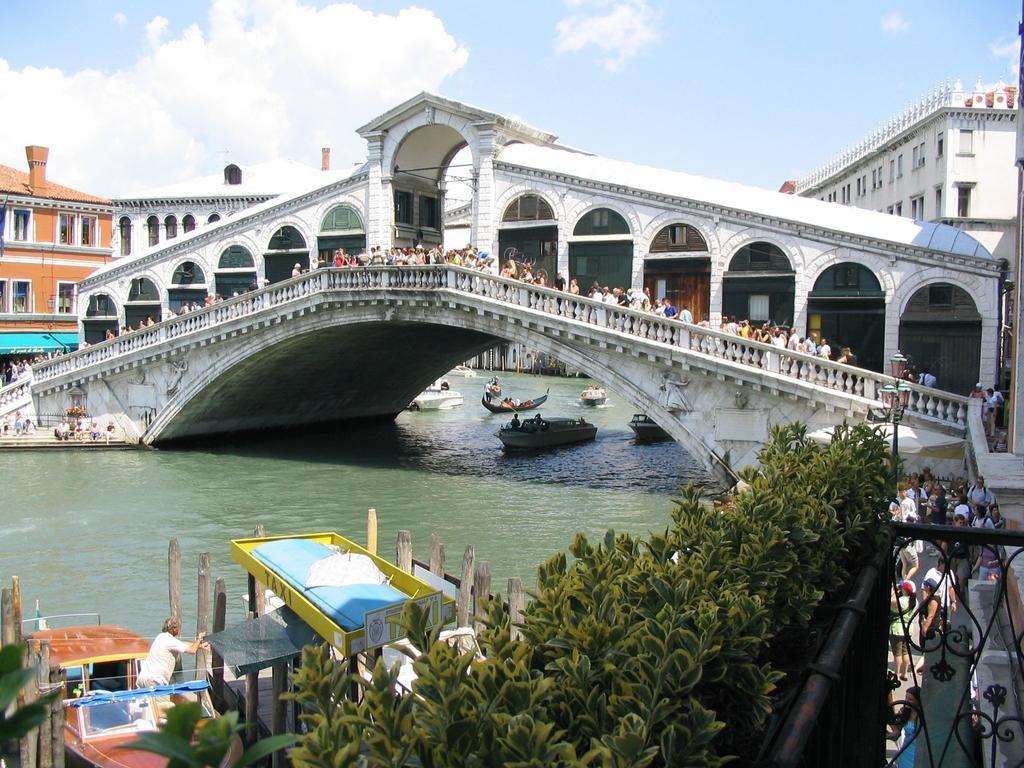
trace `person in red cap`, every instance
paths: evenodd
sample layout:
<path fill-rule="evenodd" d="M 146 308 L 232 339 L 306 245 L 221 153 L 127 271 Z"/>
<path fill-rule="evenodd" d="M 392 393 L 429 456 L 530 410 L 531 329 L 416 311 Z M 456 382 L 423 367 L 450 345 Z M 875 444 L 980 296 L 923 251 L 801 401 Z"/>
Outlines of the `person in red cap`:
<path fill-rule="evenodd" d="M 914 582 L 905 580 L 896 585 L 891 601 L 890 610 L 890 642 L 894 663 L 894 670 L 901 680 L 907 680 L 912 662 L 909 649 L 908 636 L 910 629 L 910 618 L 916 602 Z"/>

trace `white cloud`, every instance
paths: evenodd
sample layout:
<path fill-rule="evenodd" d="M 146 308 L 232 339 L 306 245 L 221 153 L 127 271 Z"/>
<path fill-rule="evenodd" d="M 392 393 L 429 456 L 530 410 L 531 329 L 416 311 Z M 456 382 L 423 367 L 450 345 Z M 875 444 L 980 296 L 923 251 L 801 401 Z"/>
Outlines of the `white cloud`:
<path fill-rule="evenodd" d="M 125 13 L 118 11 L 113 14 L 112 20 L 115 24 L 120 27 L 124 27 L 127 23 L 128 19 Z"/>
<path fill-rule="evenodd" d="M 1007 42 L 1003 37 L 989 44 L 989 50 L 992 57 L 997 60 L 1004 60 L 1007 67 L 1007 71 L 1012 74 L 1015 80 L 1020 76 L 1020 42 L 1019 38 L 1013 38 Z"/>
<path fill-rule="evenodd" d="M 880 27 L 884 33 L 892 35 L 898 35 L 907 32 L 910 28 L 910 23 L 905 19 L 900 11 L 895 10 L 881 16 Z"/>
<path fill-rule="evenodd" d="M 589 47 L 594 47 L 606 54 L 598 59 L 609 72 L 619 72 L 628 60 L 636 56 L 646 47 L 657 42 L 661 38 L 656 26 L 656 15 L 645 0 L 567 0 L 567 4 L 576 11 L 556 24 L 556 51 L 560 53 L 577 52 Z"/>
<path fill-rule="evenodd" d="M 0 121 L 0 163 L 25 170 L 24 145 L 42 144 L 51 148 L 47 177 L 84 191 L 105 195 L 122 194 L 214 172 L 224 164 L 223 149 L 234 163 L 245 164 L 286 157 L 319 166 L 319 147 L 332 146 L 333 167 L 340 168 L 365 159 L 365 143 L 353 129 L 420 90 L 438 91 L 445 80 L 465 65 L 469 55 L 432 12 L 410 7 L 391 15 L 363 10 L 351 4 L 332 4 L 319 10 L 298 0 L 212 0 L 206 29 L 193 25 L 168 39 L 169 20 L 158 16 L 145 25 L 144 38 L 150 45 L 143 57 L 112 74 L 91 70 L 73 72 L 29 67 L 15 71 L 0 57 L 0 93 L 20 106 L 15 119 Z"/>

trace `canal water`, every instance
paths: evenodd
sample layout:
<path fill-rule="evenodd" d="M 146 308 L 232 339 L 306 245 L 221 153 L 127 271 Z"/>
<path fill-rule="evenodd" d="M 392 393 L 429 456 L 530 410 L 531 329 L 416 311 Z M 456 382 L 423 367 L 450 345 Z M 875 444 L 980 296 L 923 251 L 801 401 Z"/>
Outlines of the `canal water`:
<path fill-rule="evenodd" d="M 415 557 L 426 560 L 432 531 L 444 542 L 448 572 L 459 573 L 466 545 L 473 544 L 478 558 L 491 564 L 493 590 L 504 592 L 507 578 L 518 575 L 532 589 L 537 565 L 570 545 L 577 531 L 600 537 L 608 528 L 637 534 L 665 527 L 679 485 L 706 479 L 697 463 L 675 443 L 636 444 L 627 425 L 633 409 L 613 392 L 605 406 L 585 409 L 577 399 L 587 380 L 500 374 L 506 394 L 523 399 L 551 390 L 544 416 L 585 416 L 600 427 L 596 442 L 535 454 L 505 454 L 494 434 L 507 417 L 489 414 L 479 403 L 486 376 L 449 378 L 452 388 L 465 394 L 465 405 L 446 411 L 402 413 L 394 423 L 332 434 L 293 435 L 192 450 L 16 452 L 0 453 L 0 472 L 4 489 L 0 503 L 0 579 L 6 587 L 12 574 L 21 577 L 25 616 L 33 615 L 37 598 L 43 614 L 98 612 L 104 623 L 119 623 L 145 636 L 154 636 L 168 611 L 167 551 L 170 538 L 177 537 L 182 549 L 183 636 L 195 625 L 196 571 L 200 552 L 210 552 L 213 576 L 227 579 L 229 623 L 242 618 L 246 575 L 229 557 L 229 540 L 249 535 L 259 522 L 273 535 L 334 530 L 365 545 L 367 508 L 378 510 L 380 554 L 392 560 L 397 530 L 411 530 Z"/>

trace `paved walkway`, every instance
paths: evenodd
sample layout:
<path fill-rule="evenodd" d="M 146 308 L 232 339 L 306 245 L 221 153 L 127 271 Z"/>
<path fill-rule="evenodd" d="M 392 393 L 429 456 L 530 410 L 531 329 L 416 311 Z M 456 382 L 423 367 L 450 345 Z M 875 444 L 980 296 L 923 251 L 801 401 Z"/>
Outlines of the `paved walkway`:
<path fill-rule="evenodd" d="M 118 432 L 118 439 L 111 439 L 108 444 L 105 437 L 97 441 L 90 440 L 87 435 L 84 440 L 74 440 L 62 441 L 55 439 L 51 429 L 39 428 L 31 433 L 18 436 L 10 435 L 4 437 L 0 436 L 0 451 L 39 450 L 115 450 L 136 449 L 137 445 L 126 442 Z"/>

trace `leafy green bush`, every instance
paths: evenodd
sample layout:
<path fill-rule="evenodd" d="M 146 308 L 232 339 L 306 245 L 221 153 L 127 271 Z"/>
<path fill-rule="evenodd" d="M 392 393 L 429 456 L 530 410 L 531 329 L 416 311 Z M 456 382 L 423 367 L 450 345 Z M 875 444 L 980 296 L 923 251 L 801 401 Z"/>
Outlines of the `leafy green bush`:
<path fill-rule="evenodd" d="M 537 592 L 525 612 L 520 640 L 512 641 L 510 621 L 497 599 L 488 603 L 488 620 L 479 640 L 487 658 L 478 662 L 437 641 L 437 629 L 427 631 L 424 614 L 412 606 L 404 618 L 412 644 L 427 651 L 413 663 L 418 676 L 413 695 L 398 698 L 393 692 L 397 673 L 378 663 L 369 682 L 339 670 L 325 650 L 306 648 L 294 697 L 304 705 L 309 732 L 290 756 L 296 766 L 542 766 L 718 766 L 733 758 L 753 760 L 772 710 L 774 693 L 784 673 L 773 664 L 774 641 L 782 627 L 805 627 L 824 595 L 835 595 L 856 565 L 878 548 L 886 502 L 888 448 L 880 435 L 867 427 L 841 428 L 830 447 L 810 442 L 802 426 L 774 428 L 758 469 L 744 474 L 750 488 L 717 509 L 706 504 L 693 486 L 682 489 L 668 528 L 645 539 L 609 532 L 596 544 L 579 534 L 567 554 L 557 554 L 539 568 Z M 361 686 L 364 698 L 358 705 L 343 698 L 351 685 Z"/>

